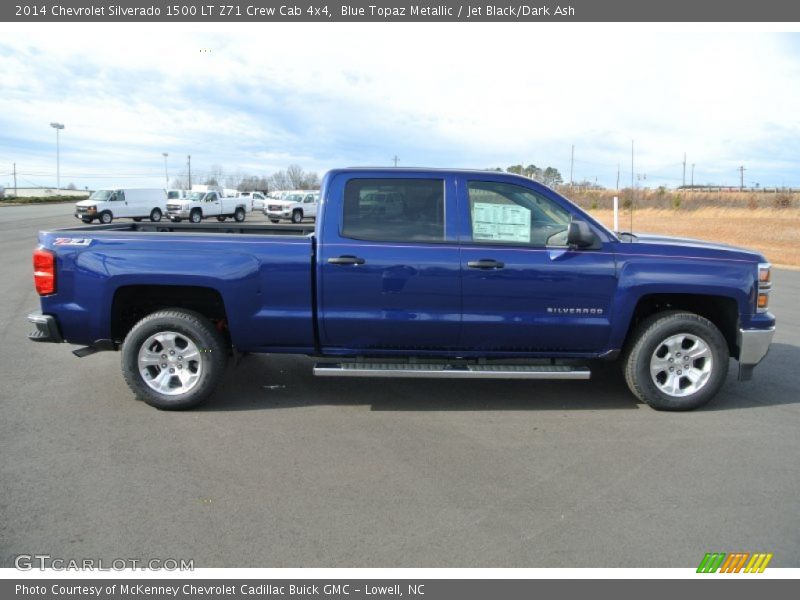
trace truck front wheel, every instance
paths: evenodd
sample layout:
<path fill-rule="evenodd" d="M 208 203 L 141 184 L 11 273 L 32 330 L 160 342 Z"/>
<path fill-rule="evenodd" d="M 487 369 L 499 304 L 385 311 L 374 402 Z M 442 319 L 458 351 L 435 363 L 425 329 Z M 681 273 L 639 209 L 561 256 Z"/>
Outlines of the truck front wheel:
<path fill-rule="evenodd" d="M 196 312 L 179 309 L 168 309 L 152 313 L 138 322 L 127 335 L 122 347 L 121 358 L 122 371 L 126 382 L 136 396 L 150 405 L 162 410 L 177 410 L 195 407 L 207 399 L 222 378 L 227 361 L 227 351 L 225 340 L 208 319 Z"/>
<path fill-rule="evenodd" d="M 200 223 L 202 220 L 202 213 L 200 209 L 195 209 L 191 211 L 189 219 L 191 223 Z"/>
<path fill-rule="evenodd" d="M 697 314 L 680 311 L 666 311 L 651 316 L 638 326 L 631 339 L 623 359 L 623 368 L 627 384 L 635 396 L 657 410 L 691 410 L 704 405 L 719 391 L 727 376 L 729 359 L 728 345 L 723 335 L 712 322 Z"/>
<path fill-rule="evenodd" d="M 105 211 L 101 213 L 100 212 L 99 219 L 102 224 L 109 224 L 113 221 L 113 217 L 112 213 L 108 211 Z"/>
<path fill-rule="evenodd" d="M 291 219 L 293 223 L 298 224 L 302 223 L 303 218 L 303 214 L 301 210 L 296 210 L 294 211 L 293 211 Z"/>

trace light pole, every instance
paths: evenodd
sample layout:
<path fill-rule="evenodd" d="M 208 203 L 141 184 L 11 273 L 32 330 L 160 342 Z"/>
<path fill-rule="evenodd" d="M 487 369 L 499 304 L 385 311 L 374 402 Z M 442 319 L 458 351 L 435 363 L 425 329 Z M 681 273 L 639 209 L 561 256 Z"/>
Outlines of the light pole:
<path fill-rule="evenodd" d="M 64 124 L 56 122 L 51 122 L 50 126 L 56 129 L 57 137 L 57 190 L 60 191 L 60 143 L 59 132 L 65 128 Z"/>
<path fill-rule="evenodd" d="M 165 172 L 165 176 L 166 186 L 168 189 L 169 185 L 167 162 L 168 153 L 164 152 L 162 154 L 164 158 Z"/>

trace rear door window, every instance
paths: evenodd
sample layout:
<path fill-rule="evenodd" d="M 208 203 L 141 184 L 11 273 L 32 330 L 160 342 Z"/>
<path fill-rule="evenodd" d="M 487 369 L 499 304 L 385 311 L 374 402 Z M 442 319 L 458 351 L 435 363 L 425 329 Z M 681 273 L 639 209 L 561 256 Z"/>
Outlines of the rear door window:
<path fill-rule="evenodd" d="M 347 238 L 364 240 L 408 242 L 421 241 L 443 241 L 445 237 L 445 200 L 443 179 L 350 179 L 345 186 L 342 227 L 341 235 Z"/>

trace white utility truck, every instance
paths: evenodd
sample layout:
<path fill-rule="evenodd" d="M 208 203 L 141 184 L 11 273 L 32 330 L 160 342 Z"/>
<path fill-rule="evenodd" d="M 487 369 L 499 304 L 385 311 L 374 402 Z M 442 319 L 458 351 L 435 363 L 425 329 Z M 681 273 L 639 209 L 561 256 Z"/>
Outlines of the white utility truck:
<path fill-rule="evenodd" d="M 171 221 L 179 222 L 186 218 L 193 223 L 200 223 L 204 218 L 215 217 L 220 223 L 230 216 L 237 222 L 243 222 L 251 208 L 251 203 L 249 198 L 226 197 L 222 189 L 215 186 L 198 185 L 192 187 L 192 191 L 183 199 L 169 200 L 167 204 L 167 212 Z"/>
<path fill-rule="evenodd" d="M 278 223 L 281 219 L 290 219 L 294 223 L 299 224 L 306 218 L 316 218 L 320 195 L 318 191 L 297 191 L 288 193 L 278 200 L 269 199 L 265 204 L 263 211 L 266 216 L 274 223 Z"/>

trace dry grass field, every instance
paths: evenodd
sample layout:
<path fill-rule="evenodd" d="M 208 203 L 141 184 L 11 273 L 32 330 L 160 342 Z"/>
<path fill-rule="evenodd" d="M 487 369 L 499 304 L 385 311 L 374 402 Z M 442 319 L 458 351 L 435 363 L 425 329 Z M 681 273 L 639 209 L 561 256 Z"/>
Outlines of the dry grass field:
<path fill-rule="evenodd" d="M 633 231 L 695 238 L 740 246 L 761 251 L 773 264 L 800 267 L 800 194 L 783 192 L 695 192 L 660 190 L 638 190 L 632 197 L 630 190 L 612 191 L 575 190 L 563 189 L 562 193 L 592 214 L 609 227 L 613 226 L 613 196 L 618 194 L 620 206 L 620 230 L 630 231 L 630 205 L 633 197 Z"/>
<path fill-rule="evenodd" d="M 760 250 L 773 264 L 800 267 L 800 209 L 772 209 L 720 208 L 709 207 L 692 210 L 646 208 L 635 210 L 633 216 L 633 231 L 694 238 L 730 244 Z M 596 209 L 589 212 L 610 228 L 613 224 L 613 211 L 609 209 Z M 630 230 L 630 210 L 620 210 L 620 230 Z"/>

